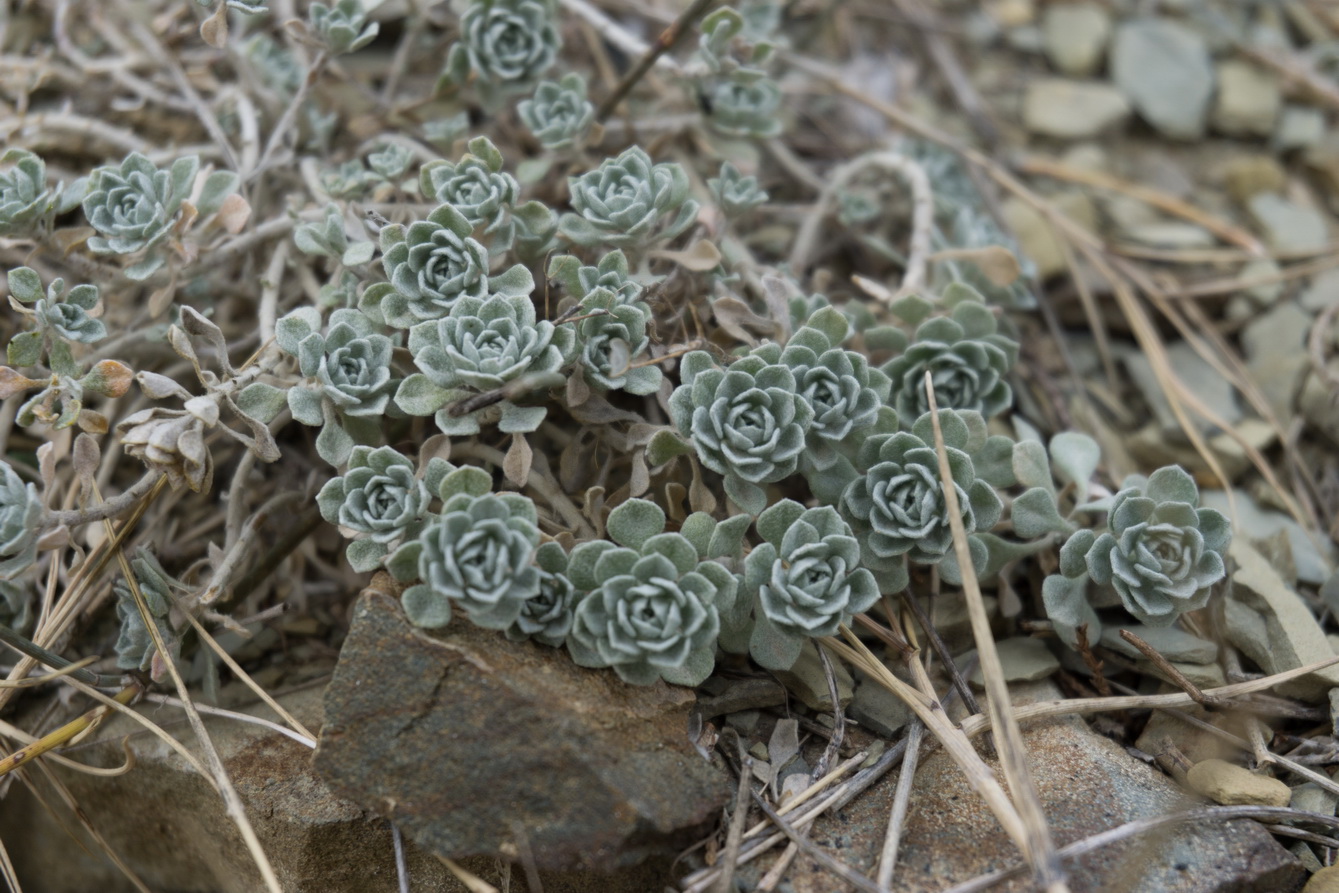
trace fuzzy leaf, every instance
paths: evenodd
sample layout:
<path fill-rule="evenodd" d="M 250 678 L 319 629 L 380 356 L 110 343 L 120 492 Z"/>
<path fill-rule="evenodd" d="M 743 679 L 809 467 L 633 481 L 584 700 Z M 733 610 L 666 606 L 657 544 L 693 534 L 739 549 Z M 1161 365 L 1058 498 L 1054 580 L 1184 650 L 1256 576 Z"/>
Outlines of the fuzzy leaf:
<path fill-rule="evenodd" d="M 1014 501 L 1012 509 L 1012 518 L 1014 530 L 1017 535 L 1026 539 L 1033 539 L 1053 532 L 1068 533 L 1074 526 L 1059 515 L 1053 494 L 1045 487 L 1033 487 L 1022 494 Z"/>
<path fill-rule="evenodd" d="M 666 516 L 662 509 L 654 503 L 643 499 L 630 499 L 614 509 L 609 516 L 606 526 L 610 538 L 622 545 L 639 550 L 647 540 L 663 532 L 666 521 Z"/>
<path fill-rule="evenodd" d="M 288 404 L 285 390 L 260 382 L 254 382 L 245 388 L 237 395 L 236 402 L 238 407 L 243 413 L 260 422 L 267 424 Z"/>
<path fill-rule="evenodd" d="M 1057 434 L 1050 442 L 1049 450 L 1056 477 L 1063 483 L 1075 485 L 1075 501 L 1082 504 L 1087 498 L 1090 481 L 1097 468 L 1101 458 L 1100 445 L 1088 435 L 1071 431 L 1065 431 Z"/>
<path fill-rule="evenodd" d="M 11 340 L 7 349 L 7 358 L 10 365 L 16 367 L 28 367 L 36 365 L 41 361 L 42 356 L 43 334 L 38 331 L 20 333 Z"/>
<path fill-rule="evenodd" d="M 692 445 L 680 437 L 671 428 L 664 428 L 654 434 L 646 448 L 647 462 L 653 467 L 661 465 L 678 456 L 692 453 Z"/>

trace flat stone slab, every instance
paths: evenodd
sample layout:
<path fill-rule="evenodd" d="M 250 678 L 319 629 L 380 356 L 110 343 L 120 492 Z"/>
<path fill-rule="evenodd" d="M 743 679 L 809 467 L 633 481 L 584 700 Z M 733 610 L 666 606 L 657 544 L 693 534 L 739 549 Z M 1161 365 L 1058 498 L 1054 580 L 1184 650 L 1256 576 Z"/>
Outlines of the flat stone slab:
<path fill-rule="evenodd" d="M 582 669 L 565 652 L 526 642 L 517 644 L 460 620 L 432 634 L 411 626 L 393 596 L 368 591 L 359 599 L 325 703 L 326 719 L 315 760 L 316 769 L 336 793 L 391 819 L 424 848 L 443 857 L 495 856 L 514 862 L 519 846 L 527 843 L 541 869 L 610 870 L 689 845 L 709 832 L 734 785 L 694 750 L 687 737 L 693 691 L 668 685 L 634 686 L 621 682 L 612 671 Z"/>

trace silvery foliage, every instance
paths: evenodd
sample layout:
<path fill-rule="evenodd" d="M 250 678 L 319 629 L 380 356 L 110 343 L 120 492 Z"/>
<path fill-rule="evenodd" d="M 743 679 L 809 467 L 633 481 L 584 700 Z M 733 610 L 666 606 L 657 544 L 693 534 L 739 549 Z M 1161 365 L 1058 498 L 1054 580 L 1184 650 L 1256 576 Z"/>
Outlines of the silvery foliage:
<path fill-rule="evenodd" d="M 85 215 L 98 234 L 89 237 L 86 244 L 96 254 L 129 255 L 151 252 L 125 271 L 128 278 L 144 280 L 163 265 L 165 259 L 156 248 L 170 236 L 179 219 L 183 204 L 192 193 L 199 168 L 199 160 L 195 155 L 177 159 L 168 169 L 160 170 L 144 155 L 134 151 L 118 165 L 100 166 L 91 174 L 82 205 Z M 218 211 L 225 198 L 236 189 L 238 178 L 233 171 L 215 171 L 206 178 L 196 205 L 200 217 L 206 217 Z"/>
<path fill-rule="evenodd" d="M 768 22 L 755 16 L 748 19 L 729 6 L 715 11 L 702 20 L 698 57 L 708 73 L 698 84 L 699 97 L 709 126 L 726 136 L 738 138 L 770 138 L 779 135 L 783 129 L 779 114 L 781 106 L 781 90 L 766 70 L 777 46 L 759 26 L 767 27 Z"/>
<path fill-rule="evenodd" d="M 67 210 L 79 202 L 83 193 L 83 183 L 78 183 L 66 190 L 60 183 L 53 188 L 47 186 L 44 159 L 26 150 L 14 148 L 6 151 L 0 157 L 0 165 L 11 165 L 8 170 L 0 171 L 0 236 L 30 236 L 49 224 L 53 214 Z"/>
<path fill-rule="evenodd" d="M 620 304 L 615 293 L 599 287 L 582 300 L 581 311 L 586 316 L 577 323 L 578 360 L 587 383 L 600 391 L 623 390 L 633 394 L 646 395 L 658 392 L 663 376 L 660 368 L 654 364 L 637 365 L 637 359 L 645 354 L 649 345 L 648 318 L 640 304 Z"/>
<path fill-rule="evenodd" d="M 483 136 L 469 141 L 467 154 L 456 164 L 441 159 L 424 165 L 420 172 L 420 189 L 423 195 L 452 206 L 477 230 L 482 227 L 482 237 L 491 256 L 499 258 L 514 247 L 523 259 L 540 257 L 551 247 L 556 225 L 552 211 L 542 203 L 534 200 L 518 205 L 519 186 L 514 177 L 503 171 L 503 157 L 491 141 Z"/>
<path fill-rule="evenodd" d="M 166 675 L 166 667 L 161 661 L 152 636 L 139 609 L 129 584 L 119 578 L 113 586 L 117 599 L 116 610 L 120 624 L 119 635 L 115 645 L 118 669 L 149 671 L 156 682 Z M 168 658 L 175 662 L 180 654 L 181 638 L 171 620 L 175 591 L 184 591 L 187 587 L 167 574 L 155 557 L 141 548 L 130 562 L 137 585 L 149 614 L 169 651 Z"/>
<path fill-rule="evenodd" d="M 302 380 L 287 390 L 287 402 L 295 421 L 322 429 L 315 443 L 321 457 L 337 467 L 347 462 L 355 444 L 371 444 L 380 438 L 381 422 L 397 384 L 391 373 L 392 341 L 377 331 L 374 323 L 358 310 L 343 309 L 332 312 L 325 333 L 321 333 L 320 313 L 313 307 L 300 307 L 277 322 L 275 338 L 281 350 L 297 358 Z"/>
<path fill-rule="evenodd" d="M 516 493 L 491 494 L 491 478 L 479 468 L 463 468 L 445 476 L 438 492 L 445 502 L 440 514 L 430 516 L 417 538 L 400 546 L 386 559 L 386 566 L 397 580 L 421 580 L 401 593 L 401 601 L 411 622 L 424 628 L 439 628 L 449 623 L 455 609 L 460 609 L 475 626 L 504 631 L 517 622 L 528 600 L 540 593 L 541 573 L 532 563 L 539 541 L 538 514 L 532 501 Z"/>
<path fill-rule="evenodd" d="M 850 523 L 860 542 L 863 564 L 877 573 L 881 590 L 892 594 L 903 590 L 908 582 L 907 562 L 939 566 L 941 576 L 950 583 L 960 582 L 961 576 L 953 550 L 949 510 L 940 474 L 931 417 L 928 413 L 915 421 L 910 432 L 873 435 L 864 441 L 855 460 L 860 474 L 846 486 L 839 503 L 840 514 Z M 1001 518 L 1003 506 L 994 486 L 974 472 L 973 457 L 988 444 L 984 422 L 977 412 L 938 411 L 960 514 L 976 570 L 984 570 L 990 553 L 978 534 L 991 530 Z"/>
<path fill-rule="evenodd" d="M 655 503 L 633 498 L 618 506 L 609 516 L 606 529 L 613 542 L 602 540 L 583 543 L 572 550 L 567 576 L 582 594 L 566 644 L 576 663 L 589 667 L 612 667 L 622 680 L 634 684 L 651 684 L 658 679 L 689 686 L 700 684 L 712 672 L 721 612 L 730 610 L 736 599 L 737 577 L 701 549 L 729 537 L 716 535 L 721 527 L 706 516 L 698 517 L 698 544 L 683 533 L 664 533 L 665 514 Z M 721 552 L 737 552 L 742 527 L 736 524 L 725 533 L 735 532 L 733 548 L 727 545 Z"/>
<path fill-rule="evenodd" d="M 571 242 L 588 248 L 605 245 L 621 248 L 642 249 L 654 242 L 676 237 L 692 224 L 699 206 L 689 195 L 690 188 L 687 175 L 677 163 L 653 164 L 645 151 L 638 146 L 631 146 L 615 158 L 607 158 L 597 169 L 569 179 L 572 206 L 576 212 L 563 214 L 559 222 L 559 231 Z"/>
<path fill-rule="evenodd" d="M 111 398 L 123 396 L 129 389 L 134 373 L 130 368 L 116 360 L 101 360 L 85 373 L 80 364 L 74 360 L 63 342 L 53 341 L 46 359 L 51 368 L 50 375 L 34 379 L 16 375 L 6 375 L 0 386 L 0 393 L 7 397 L 21 390 L 41 389 L 19 407 L 15 417 L 18 424 L 25 428 L 42 423 L 58 431 L 76 424 L 89 433 L 100 434 L 107 430 L 108 420 L 101 414 L 86 408 L 84 402 L 88 394 Z"/>
<path fill-rule="evenodd" d="M 575 72 L 564 75 L 559 81 L 544 81 L 539 84 L 532 97 L 518 103 L 517 110 L 521 121 L 543 148 L 551 151 L 570 148 L 582 142 L 594 123 L 595 108 L 587 97 L 587 86 L 583 76 Z"/>
<path fill-rule="evenodd" d="M 331 7 L 321 2 L 313 2 L 308 11 L 312 28 L 333 54 L 339 55 L 353 52 L 365 46 L 375 38 L 379 31 L 379 23 L 368 23 L 362 0 L 336 0 Z"/>
<path fill-rule="evenodd" d="M 359 302 L 360 309 L 374 320 L 396 328 L 408 329 L 420 323 L 442 319 L 463 298 L 483 299 L 493 295 L 525 298 L 533 289 L 533 278 L 523 265 L 517 264 L 498 276 L 489 277 L 489 251 L 472 237 L 473 225 L 454 207 L 445 203 L 430 213 L 427 220 L 417 221 L 408 226 L 390 225 L 383 227 L 379 236 L 382 253 L 382 263 L 390 282 L 369 285 Z"/>
<path fill-rule="evenodd" d="M 767 202 L 769 198 L 768 193 L 760 187 L 757 176 L 744 176 L 731 162 L 727 161 L 722 164 L 719 177 L 708 179 L 708 186 L 715 201 L 726 217 L 732 219 L 740 217 Z"/>
<path fill-rule="evenodd" d="M 1077 626 L 1087 622 L 1089 644 L 1098 640 L 1102 625 L 1088 599 L 1088 581 L 1115 592 L 1126 612 L 1144 624 L 1160 627 L 1172 624 L 1181 614 L 1207 606 L 1214 585 L 1225 577 L 1224 555 L 1232 538 L 1229 519 L 1216 510 L 1199 507 L 1199 491 L 1192 477 L 1179 466 L 1166 466 L 1146 478 L 1131 476 L 1109 503 L 1108 530 L 1099 534 L 1087 527 L 1073 533 L 1060 551 L 1060 573 L 1048 576 L 1043 585 L 1044 602 L 1063 640 L 1072 645 L 1077 642 Z"/>
<path fill-rule="evenodd" d="M 359 445 L 352 448 L 345 473 L 328 481 L 317 495 L 317 503 L 324 520 L 338 526 L 345 537 L 352 540 L 345 552 L 353 569 L 362 572 L 374 570 L 399 541 L 416 538 L 422 528 L 441 481 L 456 468 L 436 456 L 429 460 L 422 475 L 417 473 L 413 462 L 392 448 Z"/>
<path fill-rule="evenodd" d="M 968 286 L 954 284 L 945 291 L 944 299 L 950 302 L 957 298 L 951 316 L 930 318 L 919 326 L 912 341 L 905 351 L 884 366 L 883 371 L 892 381 L 893 404 L 904 419 L 917 418 L 929 409 L 924 377 L 927 371 L 931 374 L 937 407 L 975 411 L 990 419 L 1012 406 L 1013 398 L 1007 375 L 1018 357 L 1018 343 L 999 332 L 996 317 L 979 299 L 979 294 Z"/>
<path fill-rule="evenodd" d="M 555 63 L 562 41 L 556 25 L 556 12 L 552 0 L 471 0 L 460 19 L 460 39 L 449 52 L 445 69 L 439 81 L 439 87 L 459 87 L 467 82 L 471 73 L 485 104 L 496 107 L 509 95 L 526 92 Z"/>
<path fill-rule="evenodd" d="M 410 329 L 408 348 L 419 371 L 405 378 L 395 396 L 396 405 L 411 415 L 433 415 L 440 431 L 453 437 L 479 433 L 481 422 L 496 423 L 504 433 L 523 433 L 535 430 L 548 412 L 545 406 L 520 405 L 513 401 L 532 391 L 539 391 L 563 384 L 566 378 L 557 372 L 571 359 L 574 343 L 571 326 L 556 326 L 548 320 L 537 321 L 534 307 L 528 296 L 498 294 L 483 300 L 471 297 L 460 298 L 446 318 L 422 323 Z"/>
<path fill-rule="evenodd" d="M 0 579 L 0 623 L 19 634 L 25 634 L 33 620 L 33 607 L 35 592 L 31 586 L 17 585 Z"/>
<path fill-rule="evenodd" d="M 7 463 L 0 461 L 0 580 L 10 580 L 28 569 L 36 559 L 43 506 L 35 484 L 25 483 L 18 473 Z"/>
<path fill-rule="evenodd" d="M 605 254 L 595 267 L 582 265 L 580 259 L 571 255 L 556 255 L 551 259 L 547 274 L 548 278 L 558 281 L 569 296 L 581 303 L 590 295 L 601 289 L 613 292 L 619 304 L 635 305 L 643 309 L 649 318 L 651 308 L 642 300 L 648 283 L 631 275 L 626 254 L 616 249 Z"/>
<path fill-rule="evenodd" d="M 757 516 L 766 506 L 766 495 L 761 485 L 782 480 L 795 473 L 806 442 L 806 433 L 814 421 L 814 410 L 802 394 L 793 370 L 756 355 L 744 357 L 722 370 L 705 351 L 692 351 L 683 357 L 680 368 L 682 384 L 671 395 L 670 410 L 674 426 L 693 446 L 702 464 L 725 477 L 725 493 L 746 513 Z"/>
<path fill-rule="evenodd" d="M 350 241 L 347 236 L 344 213 L 337 204 L 328 203 L 321 221 L 301 224 L 294 229 L 294 241 L 299 250 L 308 255 L 331 257 L 347 267 L 367 263 L 372 257 L 376 247 L 372 242 L 365 240 Z"/>
<path fill-rule="evenodd" d="M 874 426 L 882 410 L 891 419 L 891 413 L 884 408 L 889 392 L 889 382 L 881 372 L 870 368 L 863 354 L 841 348 L 849 332 L 849 323 L 839 311 L 829 307 L 818 311 L 788 340 L 784 349 L 774 344 L 763 345 L 751 352 L 769 363 L 784 366 L 794 374 L 797 391 L 813 410 L 813 419 L 807 430 L 808 447 L 804 454 L 802 468 L 822 472 L 837 463 L 841 454 L 837 447 L 849 440 L 852 434 Z"/>
<path fill-rule="evenodd" d="M 99 303 L 99 292 L 97 286 L 85 284 L 78 285 L 66 292 L 64 279 L 58 278 L 52 281 L 43 294 L 39 275 L 30 267 L 20 267 L 10 271 L 7 275 L 12 307 L 34 326 L 34 330 L 27 334 L 27 341 L 37 341 L 39 351 L 42 338 L 49 334 L 66 341 L 90 344 L 102 340 L 108 334 L 105 324 L 93 315 Z M 20 340 L 25 336 L 19 335 L 15 340 L 20 342 L 17 349 L 11 341 L 11 362 L 19 366 L 31 365 L 35 362 L 18 362 L 12 355 L 17 350 L 21 355 L 30 350 Z"/>
<path fill-rule="evenodd" d="M 554 648 L 562 647 L 565 643 L 574 619 L 574 608 L 578 593 L 567 575 L 569 562 L 567 554 L 557 542 L 548 542 L 539 546 L 534 560 L 540 576 L 539 592 L 525 601 L 515 623 L 505 631 L 507 638 L 512 641 L 532 640 Z"/>
<path fill-rule="evenodd" d="M 723 618 L 723 626 L 732 628 L 733 636 L 722 635 L 723 646 L 747 642 L 748 653 L 764 668 L 776 670 L 789 669 L 798 658 L 807 638 L 836 635 L 841 624 L 849 624 L 853 615 L 867 611 L 881 595 L 873 574 L 860 564 L 860 545 L 848 525 L 831 505 L 808 509 L 788 498 L 769 507 L 757 519 L 757 528 L 764 542 L 754 547 L 744 561 L 742 598 L 734 611 Z"/>

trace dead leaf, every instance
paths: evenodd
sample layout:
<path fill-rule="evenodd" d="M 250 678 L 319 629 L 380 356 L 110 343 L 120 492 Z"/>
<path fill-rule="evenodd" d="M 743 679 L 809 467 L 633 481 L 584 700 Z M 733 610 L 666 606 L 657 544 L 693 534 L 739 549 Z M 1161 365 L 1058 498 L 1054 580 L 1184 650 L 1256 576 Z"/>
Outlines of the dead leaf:
<path fill-rule="evenodd" d="M 525 486 L 529 478 L 533 456 L 532 451 L 524 434 L 512 434 L 511 444 L 504 458 L 503 471 L 508 480 L 520 487 Z"/>
<path fill-rule="evenodd" d="M 40 385 L 41 381 L 28 378 L 8 366 L 0 366 L 0 400 L 6 399 L 16 394 Z"/>
<path fill-rule="evenodd" d="M 929 258 L 930 262 L 953 260 L 966 261 L 975 265 L 995 287 L 1005 288 L 1015 282 L 1021 275 L 1021 268 L 1017 257 L 1007 249 L 997 244 L 978 248 L 964 248 L 948 249 L 934 253 Z"/>
<path fill-rule="evenodd" d="M 775 336 L 779 326 L 773 321 L 757 315 L 740 299 L 728 295 L 715 299 L 710 306 L 717 322 L 728 334 L 750 345 L 756 345 L 758 341 L 757 335 L 768 337 Z"/>
<path fill-rule="evenodd" d="M 235 235 L 244 228 L 250 217 L 252 210 L 248 202 L 240 195 L 234 193 L 224 199 L 216 216 L 217 223 L 228 233 Z"/>
<path fill-rule="evenodd" d="M 682 251 L 661 250 L 648 252 L 649 256 L 669 260 L 693 272 L 706 272 L 716 268 L 721 263 L 722 257 L 718 248 L 712 243 L 705 239 L 701 239 Z"/>
<path fill-rule="evenodd" d="M 200 25 L 200 37 L 209 45 L 217 49 L 222 49 L 226 44 L 228 35 L 227 8 L 226 3 L 219 0 L 216 11 Z"/>

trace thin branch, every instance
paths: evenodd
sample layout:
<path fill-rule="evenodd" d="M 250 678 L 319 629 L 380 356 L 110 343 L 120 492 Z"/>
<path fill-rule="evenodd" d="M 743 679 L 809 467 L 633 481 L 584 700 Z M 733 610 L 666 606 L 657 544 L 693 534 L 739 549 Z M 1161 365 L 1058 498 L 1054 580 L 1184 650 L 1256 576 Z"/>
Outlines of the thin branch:
<path fill-rule="evenodd" d="M 669 26 L 659 36 L 655 43 L 646 48 L 638 62 L 627 74 L 612 93 L 597 108 L 595 118 L 597 122 L 603 122 L 637 83 L 664 54 L 674 47 L 697 19 L 703 15 L 715 0 L 696 0 Z M 570 6 L 574 0 L 564 0 Z M 585 0 L 575 0 L 583 6 Z"/>
<path fill-rule="evenodd" d="M 143 477 L 124 492 L 108 499 L 97 505 L 84 509 L 48 511 L 44 516 L 41 525 L 44 529 L 62 525 L 71 526 L 116 518 L 132 508 L 152 490 L 162 476 L 161 472 L 149 471 Z"/>

